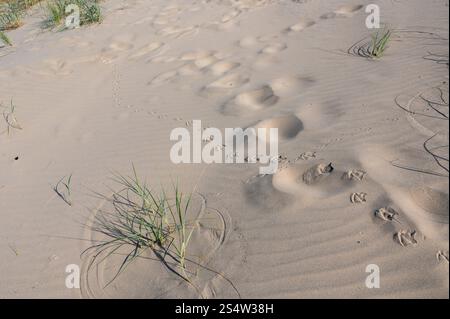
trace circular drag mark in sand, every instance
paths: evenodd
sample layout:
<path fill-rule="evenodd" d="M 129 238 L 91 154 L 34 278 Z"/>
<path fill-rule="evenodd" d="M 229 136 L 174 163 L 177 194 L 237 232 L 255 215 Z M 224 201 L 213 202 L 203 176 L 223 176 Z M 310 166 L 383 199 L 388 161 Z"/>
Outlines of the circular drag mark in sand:
<path fill-rule="evenodd" d="M 207 208 L 205 198 L 197 193 L 192 199 L 187 222 L 195 226 L 189 243 L 186 261 L 186 272 L 182 272 L 172 252 L 153 249 L 140 250 L 135 259 L 131 262 L 118 274 L 120 267 L 127 255 L 134 250 L 135 246 L 126 244 L 116 249 L 112 248 L 94 258 L 98 254 L 98 250 L 87 251 L 83 256 L 82 269 L 81 292 L 83 297 L 94 298 L 207 298 L 221 293 L 222 290 L 235 289 L 231 282 L 217 271 L 207 266 L 225 242 L 229 232 L 227 227 L 231 224 L 230 216 L 214 209 Z M 96 244 L 112 239 L 99 232 L 99 230 L 109 231 L 104 226 L 106 220 L 113 219 L 115 207 L 120 204 L 109 198 L 105 198 L 101 205 L 96 209 L 88 222 L 89 229 L 87 234 L 90 244 Z M 184 274 L 189 275 L 190 283 L 182 278 Z M 174 238 L 175 243 L 179 238 Z"/>

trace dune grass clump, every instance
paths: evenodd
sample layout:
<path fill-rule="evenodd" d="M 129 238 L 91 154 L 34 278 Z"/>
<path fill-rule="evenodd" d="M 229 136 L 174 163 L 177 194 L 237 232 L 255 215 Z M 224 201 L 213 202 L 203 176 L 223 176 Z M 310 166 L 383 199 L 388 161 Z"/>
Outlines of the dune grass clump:
<path fill-rule="evenodd" d="M 42 1 L 43 0 L 5 0 L 4 2 L 0 1 L 0 31 L 15 29 L 22 25 L 22 19 L 24 15 L 26 10 L 32 6 Z"/>
<path fill-rule="evenodd" d="M 65 11 L 67 7 L 72 4 L 78 6 L 79 10 L 80 18 L 80 26 L 95 23 L 101 22 L 102 16 L 100 7 L 97 0 L 51 0 L 47 2 L 46 8 L 48 17 L 46 23 L 48 27 L 54 27 L 60 25 L 69 13 Z"/>
<path fill-rule="evenodd" d="M 22 25 L 22 20 L 24 8 L 22 6 L 19 1 L 12 1 L 10 2 L 6 2 L 0 5 L 0 31 L 3 31 L 15 29 Z"/>
<path fill-rule="evenodd" d="M 388 29 L 384 29 L 381 31 L 379 30 L 375 33 L 370 36 L 370 39 L 366 38 L 359 41 L 353 45 L 348 49 L 348 53 L 352 55 L 372 59 L 377 59 L 381 58 L 384 54 L 392 37 L 392 30 Z"/>
<path fill-rule="evenodd" d="M 191 283 L 186 266 L 188 248 L 191 237 L 197 225 L 195 220 L 187 220 L 190 209 L 191 195 L 185 196 L 175 184 L 169 196 L 164 190 L 157 194 L 138 178 L 136 171 L 133 166 L 133 176 L 115 175 L 114 180 L 119 186 L 121 191 L 113 193 L 111 197 L 100 195 L 112 205 L 113 211 L 106 212 L 102 211 L 97 214 L 92 228 L 94 232 L 104 235 L 106 239 L 89 247 L 83 254 L 94 251 L 93 257 L 89 264 L 88 271 L 98 261 L 102 261 L 121 248 L 129 248 L 117 272 L 108 285 L 121 273 L 124 268 L 144 251 L 150 249 L 157 258 L 184 280 Z"/>

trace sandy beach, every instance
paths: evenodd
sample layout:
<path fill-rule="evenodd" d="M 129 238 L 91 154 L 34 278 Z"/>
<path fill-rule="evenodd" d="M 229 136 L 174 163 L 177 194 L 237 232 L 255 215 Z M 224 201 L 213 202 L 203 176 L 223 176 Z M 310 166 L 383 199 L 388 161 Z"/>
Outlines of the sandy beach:
<path fill-rule="evenodd" d="M 100 0 L 101 21 L 64 29 L 64 18 L 59 25 L 45 26 L 48 11 L 44 0 L 26 9 L 19 27 L 3 30 L 9 41 L 0 41 L 0 283 L 0 298 L 444 298 L 449 298 L 449 155 L 448 0 Z M 230 150 L 234 163 L 207 162 L 207 154 L 225 151 L 228 143 L 213 134 L 228 128 L 277 128 L 277 153 L 264 164 L 262 159 Z M 172 157 L 176 139 L 173 132 L 190 132 L 189 162 L 176 163 Z M 368 5 L 379 7 L 381 28 L 367 28 Z M 277 170 L 262 174 L 260 168 L 276 161 Z M 258 136 L 257 141 L 269 144 L 270 136 Z M 197 124 L 202 135 L 196 136 Z"/>

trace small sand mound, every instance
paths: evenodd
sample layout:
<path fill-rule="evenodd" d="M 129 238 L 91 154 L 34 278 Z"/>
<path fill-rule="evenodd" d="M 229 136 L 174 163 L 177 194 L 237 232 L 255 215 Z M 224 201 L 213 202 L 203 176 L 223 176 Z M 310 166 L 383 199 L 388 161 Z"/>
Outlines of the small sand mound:
<path fill-rule="evenodd" d="M 237 88 L 243 85 L 248 82 L 249 82 L 249 77 L 246 76 L 238 73 L 233 73 L 224 76 L 209 84 L 204 88 L 207 90 L 214 90 L 233 89 Z"/>
<path fill-rule="evenodd" d="M 415 203 L 427 213 L 428 213 L 426 217 L 434 221 L 448 224 L 449 220 L 449 195 L 440 191 L 435 190 L 425 186 L 420 187 L 416 187 L 410 190 L 411 197 Z"/>
<path fill-rule="evenodd" d="M 235 101 L 238 105 L 252 109 L 259 109 L 271 106 L 278 102 L 278 96 L 274 95 L 272 88 L 267 85 L 258 89 L 244 92 L 235 97 Z"/>
<path fill-rule="evenodd" d="M 340 194 L 353 186 L 352 182 L 346 181 L 341 178 L 343 172 L 336 171 L 331 163 L 314 161 L 313 163 L 301 163 L 295 164 L 281 170 L 273 176 L 273 184 L 276 189 L 282 192 L 293 195 L 304 200 L 325 198 Z"/>
<path fill-rule="evenodd" d="M 309 21 L 302 21 L 293 25 L 289 27 L 285 30 L 285 33 L 289 33 L 288 34 L 302 31 L 307 28 L 312 26 L 316 24 L 316 22 L 311 20 L 307 20 Z"/>
<path fill-rule="evenodd" d="M 302 89 L 310 85 L 315 81 L 310 78 L 295 76 L 288 75 L 286 76 L 282 76 L 273 80 L 270 85 L 276 95 L 281 97 L 297 95 L 303 93 Z"/>
<path fill-rule="evenodd" d="M 341 7 L 335 11 L 338 14 L 345 14 L 343 15 L 350 14 L 356 12 L 360 10 L 365 6 L 362 5 L 346 5 Z"/>
<path fill-rule="evenodd" d="M 254 128 L 264 128 L 268 129 L 273 128 L 278 128 L 278 132 L 279 138 L 284 139 L 291 139 L 297 136 L 299 132 L 303 129 L 303 125 L 300 119 L 296 116 L 291 114 L 291 115 L 282 116 L 264 120 L 258 123 Z M 268 140 L 269 132 L 267 132 L 266 140 Z"/>

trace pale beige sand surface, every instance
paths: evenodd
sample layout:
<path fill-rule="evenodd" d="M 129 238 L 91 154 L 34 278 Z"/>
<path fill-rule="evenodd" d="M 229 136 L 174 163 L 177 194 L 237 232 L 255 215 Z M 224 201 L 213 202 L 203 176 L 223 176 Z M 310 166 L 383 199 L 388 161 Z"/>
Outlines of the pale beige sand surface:
<path fill-rule="evenodd" d="M 230 281 L 244 298 L 449 298 L 449 265 L 435 254 L 448 251 L 448 0 L 307 0 L 303 1 L 249 0 L 218 1 L 182 0 L 108 0 L 101 3 L 104 17 L 103 23 L 60 32 L 41 30 L 42 11 L 32 10 L 21 28 L 7 33 L 15 46 L 0 48 L 0 100 L 5 106 L 13 98 L 16 117 L 22 128 L 0 136 L 0 298 L 99 298 L 238 297 Z M 120 256 L 109 257 L 94 273 L 85 274 L 87 260 L 79 255 L 96 236 L 88 228 L 99 208 L 108 208 L 93 192 L 109 194 L 111 172 L 130 173 L 132 163 L 152 187 L 169 186 L 176 179 L 185 193 L 195 189 L 194 209 L 217 224 L 214 230 L 204 227 L 194 235 L 192 253 L 204 256 L 203 263 L 221 274 L 200 269 L 196 282 L 201 292 L 191 288 L 150 257 L 137 259 L 109 287 L 103 288 L 120 261 Z M 276 175 L 258 176 L 258 164 L 173 164 L 169 159 L 171 129 L 190 126 L 191 120 L 202 120 L 204 127 L 279 127 L 282 167 Z M 365 26 L 365 6 L 373 2 L 380 6 L 382 21 L 396 31 L 383 58 L 371 60 L 347 54 L 348 47 L 371 33 Z M 72 177 L 72 206 L 68 205 L 52 191 L 57 181 L 71 173 Z M 67 289 L 65 283 L 67 264 L 81 265 L 82 289 Z M 365 284 L 368 264 L 378 264 L 381 274 L 380 289 L 368 289 Z M 403 247 L 393 234 L 407 229 L 416 230 L 417 244 Z M 373 214 L 377 209 L 389 206 L 397 211 L 399 222 L 385 222 Z M 316 164 L 332 164 L 335 170 L 323 178 L 316 178 Z M 7 127 L 0 117 L 0 132 Z"/>

